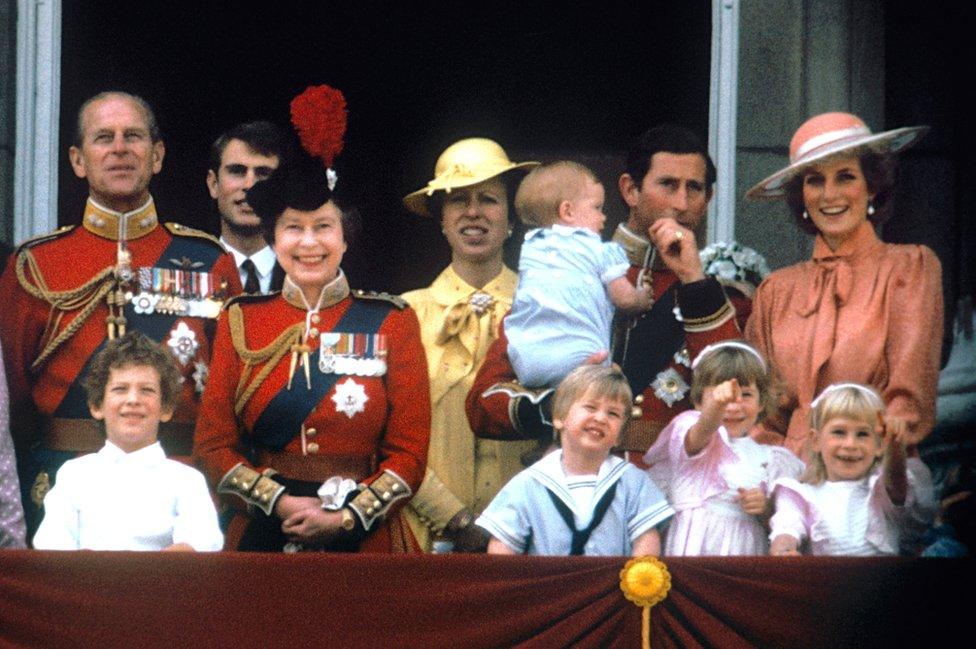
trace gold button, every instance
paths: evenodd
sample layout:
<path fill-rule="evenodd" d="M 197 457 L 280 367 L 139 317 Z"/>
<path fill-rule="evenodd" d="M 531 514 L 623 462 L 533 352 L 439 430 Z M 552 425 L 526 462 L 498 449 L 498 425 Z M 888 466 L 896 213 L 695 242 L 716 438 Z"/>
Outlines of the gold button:
<path fill-rule="evenodd" d="M 367 516 L 372 516 L 374 512 L 373 508 L 367 508 L 366 512 Z"/>
<path fill-rule="evenodd" d="M 317 430 L 314 428 L 308 428 L 305 432 L 306 436 L 309 437 L 313 437 L 317 434 Z"/>
<path fill-rule="evenodd" d="M 313 338 L 318 337 L 320 333 L 318 329 L 313 327 L 309 331 L 309 336 Z"/>
<path fill-rule="evenodd" d="M 395 492 L 396 491 L 398 490 L 399 486 L 399 484 L 395 483 L 391 485 L 391 490 Z"/>
<path fill-rule="evenodd" d="M 391 498 L 391 494 L 389 491 L 385 491 L 382 495 L 382 499 L 385 501 L 389 500 Z"/>
<path fill-rule="evenodd" d="M 642 417 L 643 412 L 641 408 L 636 406 L 632 408 L 631 413 L 631 418 L 636 419 L 638 419 Z"/>
<path fill-rule="evenodd" d="M 319 324 L 319 323 L 321 319 L 320 314 L 316 313 L 311 316 L 311 322 L 314 324 Z"/>
<path fill-rule="evenodd" d="M 638 394 L 634 399 L 634 403 L 639 405 L 643 403 L 644 401 L 644 395 L 642 394 Z"/>
<path fill-rule="evenodd" d="M 380 508 L 381 506 L 381 502 L 377 500 L 372 503 L 372 507 L 376 508 Z"/>
<path fill-rule="evenodd" d="M 307 451 L 310 453 L 314 454 L 318 452 L 319 450 L 319 446 L 318 444 L 314 442 L 310 442 L 307 446 Z"/>

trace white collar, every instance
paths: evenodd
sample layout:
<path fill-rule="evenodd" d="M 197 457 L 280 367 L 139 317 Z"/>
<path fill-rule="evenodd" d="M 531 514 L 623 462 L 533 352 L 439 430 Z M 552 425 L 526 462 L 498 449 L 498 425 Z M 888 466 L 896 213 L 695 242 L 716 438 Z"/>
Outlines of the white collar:
<path fill-rule="evenodd" d="M 105 445 L 99 450 L 97 455 L 102 459 L 111 463 L 118 463 L 123 462 L 148 466 L 157 464 L 166 457 L 161 445 L 158 441 L 132 452 L 127 452 L 122 449 L 107 439 Z"/>
<path fill-rule="evenodd" d="M 272 272 L 276 261 L 276 257 L 271 247 L 267 245 L 249 257 L 236 249 L 224 238 L 220 236 L 220 241 L 224 246 L 233 256 L 237 267 L 240 268 L 245 260 L 250 259 L 254 263 L 259 277 L 265 277 Z"/>
<path fill-rule="evenodd" d="M 554 223 L 550 226 L 545 228 L 536 228 L 528 231 L 525 236 L 526 240 L 539 236 L 543 236 L 548 232 L 559 235 L 568 237 L 576 234 L 580 234 L 591 237 L 600 238 L 598 234 L 587 228 L 576 226 L 569 226 L 558 223 Z"/>

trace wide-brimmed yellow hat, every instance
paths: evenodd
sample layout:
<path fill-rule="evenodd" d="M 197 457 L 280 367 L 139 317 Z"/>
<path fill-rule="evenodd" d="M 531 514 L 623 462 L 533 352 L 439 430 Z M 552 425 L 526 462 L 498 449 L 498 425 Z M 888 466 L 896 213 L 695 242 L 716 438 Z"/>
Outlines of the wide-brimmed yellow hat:
<path fill-rule="evenodd" d="M 914 144 L 929 130 L 927 126 L 904 127 L 874 134 L 858 116 L 849 113 L 831 112 L 812 117 L 798 128 L 791 141 L 789 150 L 790 164 L 757 184 L 746 193 L 746 197 L 751 199 L 776 198 L 786 195 L 785 186 L 791 178 L 813 165 L 833 156 L 870 150 L 882 155 L 894 154 Z"/>
<path fill-rule="evenodd" d="M 506 152 L 498 143 L 486 138 L 469 138 L 458 141 L 445 149 L 436 162 L 434 178 L 423 188 L 404 196 L 403 203 L 407 209 L 421 216 L 431 216 L 427 209 L 427 199 L 437 191 L 451 192 L 453 189 L 473 185 L 495 177 L 512 170 L 533 168 L 541 163 L 532 161 L 517 163 L 510 160 Z"/>

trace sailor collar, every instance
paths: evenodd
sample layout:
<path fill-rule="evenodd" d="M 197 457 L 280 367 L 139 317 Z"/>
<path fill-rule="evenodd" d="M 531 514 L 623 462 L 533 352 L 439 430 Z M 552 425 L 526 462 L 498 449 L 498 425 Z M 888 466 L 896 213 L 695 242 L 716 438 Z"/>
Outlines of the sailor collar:
<path fill-rule="evenodd" d="M 83 227 L 90 232 L 100 237 L 114 241 L 124 241 L 138 239 L 152 232 L 158 224 L 158 219 L 153 200 L 151 196 L 144 205 L 137 209 L 126 213 L 117 212 L 101 205 L 89 197 L 86 204 L 83 220 Z"/>

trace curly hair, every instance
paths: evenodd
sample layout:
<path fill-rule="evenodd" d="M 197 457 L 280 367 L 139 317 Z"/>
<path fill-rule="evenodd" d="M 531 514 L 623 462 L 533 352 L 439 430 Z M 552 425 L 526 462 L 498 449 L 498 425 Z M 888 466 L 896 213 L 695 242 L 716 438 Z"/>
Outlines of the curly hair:
<path fill-rule="evenodd" d="M 108 342 L 103 350 L 98 353 L 94 359 L 84 382 L 88 404 L 97 407 L 102 406 L 112 370 L 130 367 L 150 367 L 156 370 L 159 376 L 161 400 L 164 410 L 173 410 L 179 402 L 182 378 L 171 354 L 141 333 L 136 331 L 129 331 L 124 336 Z"/>

